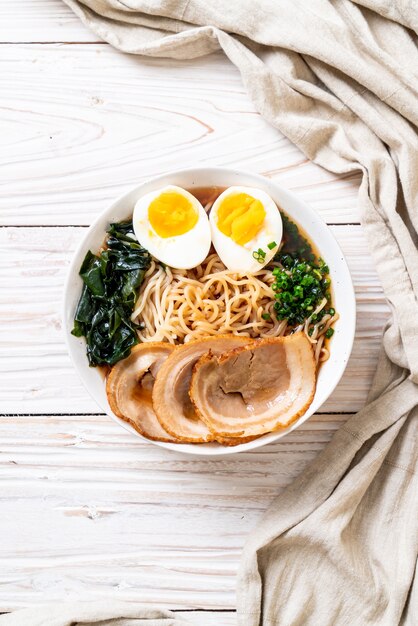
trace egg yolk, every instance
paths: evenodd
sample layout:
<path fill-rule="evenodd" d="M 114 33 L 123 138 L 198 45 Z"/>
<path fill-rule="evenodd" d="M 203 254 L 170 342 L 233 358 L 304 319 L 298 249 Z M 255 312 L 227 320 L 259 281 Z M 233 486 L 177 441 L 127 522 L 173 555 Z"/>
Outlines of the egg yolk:
<path fill-rule="evenodd" d="M 241 193 L 229 196 L 224 199 L 218 209 L 217 216 L 217 224 L 220 231 L 225 235 L 229 237 L 236 243 L 240 245 L 244 245 L 253 239 L 260 231 L 266 216 L 266 212 L 262 202 L 244 193 Z"/>
<path fill-rule="evenodd" d="M 151 202 L 148 209 L 148 217 L 151 225 L 155 232 L 162 238 L 172 237 L 185 234 L 191 230 L 196 224 L 198 220 L 198 213 L 190 201 L 185 197 L 176 192 L 168 191 L 162 193 Z"/>

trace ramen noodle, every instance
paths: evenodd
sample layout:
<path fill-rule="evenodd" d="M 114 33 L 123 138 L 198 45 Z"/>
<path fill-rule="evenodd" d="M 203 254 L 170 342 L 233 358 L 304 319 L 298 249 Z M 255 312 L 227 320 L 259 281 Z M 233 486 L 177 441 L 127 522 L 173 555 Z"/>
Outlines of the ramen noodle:
<path fill-rule="evenodd" d="M 254 338 L 276 337 L 292 333 L 296 330 L 303 330 L 313 346 L 316 362 L 326 361 L 330 353 L 324 343 L 326 332 L 338 318 L 338 314 L 324 316 L 315 324 L 311 325 L 311 318 L 326 306 L 328 300 L 324 298 L 305 323 L 295 328 L 288 325 L 287 320 L 277 320 L 274 310 L 274 292 L 271 287 L 275 279 L 272 271 L 277 264 L 273 263 L 253 274 L 244 276 L 228 271 L 215 253 L 211 253 L 202 264 L 190 270 L 179 270 L 165 267 L 153 260 L 146 274 L 137 299 L 137 305 L 132 315 L 132 320 L 139 325 L 138 335 L 141 342 L 167 341 L 172 344 L 183 343 L 206 336 L 229 333 Z"/>

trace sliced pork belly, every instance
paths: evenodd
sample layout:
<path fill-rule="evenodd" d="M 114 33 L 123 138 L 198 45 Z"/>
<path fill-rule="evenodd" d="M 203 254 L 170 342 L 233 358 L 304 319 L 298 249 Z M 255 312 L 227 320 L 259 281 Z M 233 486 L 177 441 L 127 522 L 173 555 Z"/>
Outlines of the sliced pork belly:
<path fill-rule="evenodd" d="M 304 333 L 299 332 L 286 337 L 272 338 L 262 340 L 224 352 L 220 355 L 210 354 L 203 355 L 195 365 L 190 387 L 190 396 L 197 413 L 215 437 L 252 437 L 286 427 L 306 412 L 314 397 L 316 382 L 316 366 L 311 345 Z"/>
<path fill-rule="evenodd" d="M 155 414 L 152 401 L 152 391 L 157 374 L 163 364 L 175 348 L 171 344 L 159 342 L 145 343 L 135 346 L 128 357 L 118 362 L 112 369 L 107 379 L 106 390 L 110 407 L 117 416 L 129 423 L 142 435 L 152 440 L 171 442 L 177 442 L 176 438 L 163 429 Z"/>
<path fill-rule="evenodd" d="M 252 342 L 249 338 L 232 335 L 208 337 L 187 343 L 176 348 L 161 367 L 155 381 L 152 397 L 154 409 L 158 419 L 165 430 L 178 439 L 184 442 L 206 442 L 215 440 L 215 436 L 211 432 L 208 427 L 197 415 L 189 396 L 189 389 L 194 365 L 202 355 L 209 352 L 213 355 L 218 355 L 224 352 Z M 235 441 L 231 441 L 229 445 L 235 445 Z"/>

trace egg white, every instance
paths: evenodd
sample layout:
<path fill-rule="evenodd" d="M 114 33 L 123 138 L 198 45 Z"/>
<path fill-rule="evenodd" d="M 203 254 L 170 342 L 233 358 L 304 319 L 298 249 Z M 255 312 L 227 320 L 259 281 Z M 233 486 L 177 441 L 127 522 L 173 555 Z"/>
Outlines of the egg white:
<path fill-rule="evenodd" d="M 211 243 L 211 233 L 207 215 L 202 205 L 191 193 L 177 186 L 169 185 L 144 195 L 136 202 L 133 214 L 133 226 L 136 237 L 143 247 L 147 249 L 153 257 L 171 267 L 178 269 L 190 269 L 202 263 L 208 254 Z M 198 220 L 194 227 L 186 233 L 166 238 L 160 237 L 153 228 L 149 220 L 148 211 L 150 203 L 163 192 L 175 192 L 189 200 L 198 214 Z"/>
<path fill-rule="evenodd" d="M 218 255 L 226 267 L 231 271 L 244 274 L 253 274 L 268 264 L 279 249 L 282 237 L 283 229 L 282 221 L 278 207 L 270 196 L 262 190 L 255 188 L 240 186 L 233 186 L 224 191 L 216 200 L 211 210 L 209 218 L 212 236 L 212 241 Z M 225 198 L 239 193 L 244 193 L 257 199 L 262 203 L 266 213 L 264 222 L 259 232 L 254 238 L 244 245 L 239 245 L 220 231 L 217 224 L 218 210 Z M 267 254 L 261 264 L 253 256 L 253 252 L 260 248 Z M 271 250 L 266 246 L 272 242 L 278 245 Z"/>

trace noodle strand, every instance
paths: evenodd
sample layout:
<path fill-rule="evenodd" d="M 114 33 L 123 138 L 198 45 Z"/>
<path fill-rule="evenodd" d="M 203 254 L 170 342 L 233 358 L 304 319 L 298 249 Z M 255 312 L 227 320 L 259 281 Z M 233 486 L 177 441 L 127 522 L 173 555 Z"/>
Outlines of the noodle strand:
<path fill-rule="evenodd" d="M 209 335 L 228 333 L 256 338 L 278 337 L 299 330 L 303 330 L 313 346 L 316 361 L 321 362 L 329 358 L 329 351 L 324 345 L 325 333 L 338 318 L 338 314 L 331 315 L 327 314 L 311 328 L 311 316 L 317 314 L 326 306 L 327 300 L 323 299 L 309 318 L 296 329 L 288 326 L 286 320 L 278 320 L 274 313 L 274 293 L 271 287 L 274 279 L 271 269 L 262 268 L 253 275 L 245 276 L 227 270 L 217 255 L 212 252 L 199 267 L 188 270 L 165 268 L 154 260 L 146 273 L 139 292 L 132 320 L 139 325 L 138 335 L 141 342 L 166 341 L 173 344 L 186 342 Z"/>

